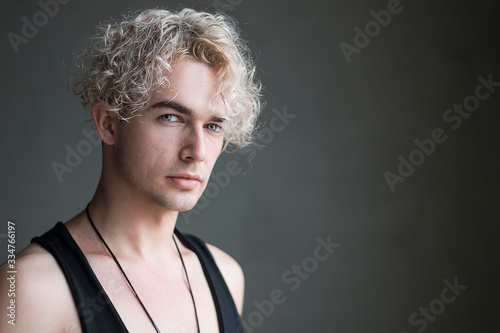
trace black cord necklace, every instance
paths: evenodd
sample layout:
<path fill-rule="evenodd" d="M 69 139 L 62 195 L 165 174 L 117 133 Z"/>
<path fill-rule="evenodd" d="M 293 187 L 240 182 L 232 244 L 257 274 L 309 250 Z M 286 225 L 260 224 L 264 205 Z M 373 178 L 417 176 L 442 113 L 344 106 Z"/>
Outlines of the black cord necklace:
<path fill-rule="evenodd" d="M 94 230 L 119 268 L 121 272 L 131 289 L 136 298 L 144 310 L 151 322 L 155 329 L 157 333 L 161 333 L 159 329 L 143 303 L 139 297 L 133 286 L 119 262 L 116 257 L 107 244 L 102 236 L 99 232 L 94 223 L 91 217 L 89 210 L 89 204 L 86 208 L 86 213 L 89 221 Z M 195 315 L 197 327 L 197 332 L 199 333 L 200 331 L 198 316 L 195 301 L 189 279 L 182 255 L 180 251 L 174 236 L 172 235 L 173 240 L 179 255 L 185 274 L 188 286 L 189 291 L 191 296 L 194 308 Z"/>

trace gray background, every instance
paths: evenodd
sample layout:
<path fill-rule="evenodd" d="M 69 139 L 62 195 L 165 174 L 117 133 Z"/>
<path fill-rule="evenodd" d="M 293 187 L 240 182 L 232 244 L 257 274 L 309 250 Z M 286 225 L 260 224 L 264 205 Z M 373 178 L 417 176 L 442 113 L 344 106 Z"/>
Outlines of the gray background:
<path fill-rule="evenodd" d="M 402 9 L 348 64 L 339 46 L 340 42 L 353 43 L 355 25 L 362 28 L 373 19 L 369 11 L 387 9 L 387 1 L 278 1 L 222 0 L 227 13 L 237 18 L 255 54 L 266 93 L 267 106 L 261 121 L 269 125 L 276 108 L 297 116 L 265 143 L 258 153 L 224 155 L 218 163 L 216 172 L 235 159 L 246 172 L 235 176 L 210 199 L 199 215 L 181 216 L 178 225 L 181 230 L 194 233 L 225 250 L 240 262 L 246 274 L 246 300 L 243 318 L 253 323 L 254 332 L 416 332 L 423 325 L 410 326 L 409 315 L 439 298 L 447 279 L 468 287 L 421 332 L 500 332 L 498 320 L 499 240 L 499 118 L 500 88 L 479 104 L 479 108 L 454 131 L 442 118 L 445 111 L 474 93 L 480 75 L 500 82 L 499 49 L 499 1 L 401 1 Z M 1 65 L 2 69 L 0 135 L 2 145 L 0 207 L 0 245 L 2 262 L 6 257 L 6 232 L 8 219 L 17 223 L 17 248 L 25 247 L 31 238 L 46 231 L 58 220 L 67 220 L 84 208 L 94 191 L 100 172 L 100 148 L 93 147 L 93 152 L 59 182 L 51 166 L 54 161 L 64 163 L 67 145 L 75 149 L 82 140 L 89 116 L 66 88 L 75 51 L 100 20 L 118 16 L 125 11 L 157 6 L 178 7 L 177 1 L 72 1 L 60 7 L 58 13 L 15 53 L 6 35 L 10 32 L 21 34 L 22 16 L 30 19 L 42 9 L 36 1 L 3 1 L 1 5 Z M 392 193 L 383 175 L 385 171 L 397 172 L 399 154 L 406 158 L 417 148 L 413 140 L 429 138 L 434 128 L 442 128 L 448 137 L 403 183 L 397 183 Z M 285 272 L 314 254 L 318 237 L 328 237 L 340 245 L 328 259 L 318 264 L 295 291 L 282 277 Z M 272 291 L 279 288 L 287 299 L 268 316 L 258 315 L 254 301 L 268 300 Z M 185 1 L 181 5 L 204 9 L 211 1 Z"/>

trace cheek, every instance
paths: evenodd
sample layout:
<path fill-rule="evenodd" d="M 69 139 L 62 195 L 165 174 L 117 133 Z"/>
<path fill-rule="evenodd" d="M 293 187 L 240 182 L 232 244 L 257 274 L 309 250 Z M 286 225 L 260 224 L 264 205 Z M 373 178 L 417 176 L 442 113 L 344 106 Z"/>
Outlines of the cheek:
<path fill-rule="evenodd" d="M 216 163 L 222 152 L 222 143 L 217 143 L 210 147 L 209 152 L 207 155 L 206 160 L 205 160 L 210 173 L 212 172 L 213 168 Z"/>
<path fill-rule="evenodd" d="M 212 138 L 208 140 L 207 141 L 207 149 L 209 150 L 210 154 L 210 158 L 215 162 L 218 158 L 221 155 L 224 142 L 222 137 L 215 137 L 217 138 Z"/>
<path fill-rule="evenodd" d="M 155 170 L 163 153 L 164 145 L 158 140 L 143 131 L 135 131 L 131 129 L 122 135 L 117 145 L 117 151 L 120 161 L 123 165 L 133 170 L 134 174 L 147 174 Z"/>
<path fill-rule="evenodd" d="M 207 140 L 214 150 L 216 151 L 220 154 L 221 151 L 223 147 L 224 141 L 224 135 L 221 134 L 217 136 L 209 136 Z"/>
<path fill-rule="evenodd" d="M 165 142 L 164 138 L 158 138 L 150 137 L 146 140 L 145 140 L 139 145 L 137 153 L 137 158 L 141 160 L 137 162 L 145 169 L 143 172 L 150 173 L 165 172 L 166 167 L 173 163 L 174 158 L 176 153 L 175 148 L 172 144 Z"/>

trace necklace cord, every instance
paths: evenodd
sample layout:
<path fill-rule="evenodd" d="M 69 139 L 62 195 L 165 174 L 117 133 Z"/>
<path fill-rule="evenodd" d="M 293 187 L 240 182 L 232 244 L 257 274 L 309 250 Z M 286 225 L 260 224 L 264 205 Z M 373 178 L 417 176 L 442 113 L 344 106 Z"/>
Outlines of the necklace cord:
<path fill-rule="evenodd" d="M 91 217 L 89 210 L 90 202 L 86 208 L 86 214 L 89 221 L 94 230 L 117 265 L 136 298 L 144 310 L 155 329 L 157 333 L 161 333 L 159 329 L 143 303 L 137 293 L 118 260 L 107 244 L 95 225 Z M 194 297 L 188 275 L 183 258 L 176 241 L 174 236 L 172 235 L 173 240 L 179 255 L 185 274 L 189 290 L 193 304 L 194 308 L 195 316 L 197 327 L 197 331 L 200 332 L 199 322 L 198 317 L 197 310 Z"/>
<path fill-rule="evenodd" d="M 186 265 L 185 267 L 184 261 L 176 241 L 175 237 L 172 235 L 173 240 L 179 254 L 181 261 L 185 274 L 188 286 L 191 296 L 194 307 L 195 316 L 196 320 L 197 327 L 197 331 L 200 332 L 199 322 L 198 318 L 197 309 L 194 297 L 189 279 L 187 272 Z"/>
<path fill-rule="evenodd" d="M 89 220 L 94 230 L 100 239 L 115 262 L 126 280 L 132 291 L 134 295 L 144 310 L 151 322 L 157 332 L 157 333 L 161 333 L 145 306 L 139 297 L 133 286 L 124 271 L 116 257 L 109 247 L 100 233 L 96 227 L 91 217 L 89 210 L 89 203 L 86 208 L 86 213 Z"/>

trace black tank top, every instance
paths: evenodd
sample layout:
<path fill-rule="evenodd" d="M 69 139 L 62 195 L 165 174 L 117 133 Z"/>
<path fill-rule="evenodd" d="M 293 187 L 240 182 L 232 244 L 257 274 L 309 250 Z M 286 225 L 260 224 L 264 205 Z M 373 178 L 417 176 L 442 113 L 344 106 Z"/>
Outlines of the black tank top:
<path fill-rule="evenodd" d="M 65 275 L 70 287 L 78 310 L 81 326 L 84 333 L 117 333 L 128 332 L 123 322 L 90 266 L 85 256 L 63 223 L 59 221 L 53 228 L 40 237 L 33 238 L 32 242 L 38 243 L 51 253 L 58 263 Z M 219 329 L 220 333 L 230 333 L 243 332 L 240 317 L 228 288 L 213 258 L 205 243 L 195 236 L 181 233 L 176 228 L 174 233 L 183 244 L 197 255 L 211 291 L 218 317 Z"/>

